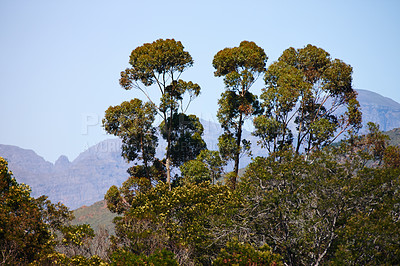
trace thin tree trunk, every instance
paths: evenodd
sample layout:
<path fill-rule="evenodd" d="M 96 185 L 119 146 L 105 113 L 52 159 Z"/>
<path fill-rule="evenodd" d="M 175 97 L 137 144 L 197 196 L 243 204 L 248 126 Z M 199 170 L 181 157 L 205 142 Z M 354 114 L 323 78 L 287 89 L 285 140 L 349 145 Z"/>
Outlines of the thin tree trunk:
<path fill-rule="evenodd" d="M 240 156 L 240 150 L 239 148 L 235 155 L 235 160 L 234 171 L 235 175 L 233 177 L 232 182 L 233 190 L 235 190 L 238 177 L 239 164 Z M 237 133 L 237 137 L 236 141 L 237 147 L 240 147 L 242 131 L 242 119 L 243 121 L 242 113 L 240 113 L 239 118 L 238 129 Z"/>
<path fill-rule="evenodd" d="M 171 140 L 172 122 L 172 111 L 171 109 L 170 116 L 170 120 L 168 125 L 166 125 L 168 128 L 167 146 L 166 163 L 167 178 L 167 182 L 169 187 L 170 192 L 171 190 L 171 168 L 171 158 L 170 160 L 171 153 L 170 148 L 171 150 Z"/>
<path fill-rule="evenodd" d="M 147 156 L 144 146 L 143 137 L 145 136 L 141 135 L 140 139 L 141 143 L 141 145 L 143 161 L 145 169 L 146 178 L 150 181 L 151 181 L 149 169 L 148 165 Z"/>
<path fill-rule="evenodd" d="M 170 169 L 170 159 L 168 156 L 166 159 L 166 165 L 167 177 L 167 181 L 169 188 L 170 191 L 171 189 L 171 184 Z"/>

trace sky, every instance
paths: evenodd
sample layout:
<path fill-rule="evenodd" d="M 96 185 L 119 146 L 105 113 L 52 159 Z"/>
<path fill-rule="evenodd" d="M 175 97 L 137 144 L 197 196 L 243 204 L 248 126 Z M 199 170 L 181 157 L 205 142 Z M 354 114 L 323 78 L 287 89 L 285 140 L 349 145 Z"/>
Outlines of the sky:
<path fill-rule="evenodd" d="M 267 65 L 277 60 L 283 51 L 289 47 L 302 48 L 308 44 L 313 44 L 329 52 L 332 58 L 338 58 L 353 67 L 353 88 L 370 90 L 400 102 L 400 87 L 398 80 L 400 73 L 400 1 L 392 0 L 371 1 L 367 0 L 323 1 L 250 1 L 164 1 L 39 1 L 0 0 L 0 144 L 15 145 L 27 149 L 32 149 L 46 160 L 53 162 L 61 155 L 66 155 L 71 161 L 89 147 L 113 136 L 107 135 L 101 127 L 101 121 L 107 108 L 136 97 L 144 99 L 142 94 L 136 90 L 125 91 L 118 83 L 121 71 L 129 66 L 128 62 L 131 51 L 137 47 L 161 38 L 173 38 L 181 42 L 194 59 L 193 67 L 184 72 L 181 78 L 201 85 L 201 95 L 193 102 L 188 111 L 206 120 L 216 121 L 217 102 L 224 89 L 223 79 L 213 76 L 212 58 L 222 48 L 238 46 L 242 40 L 253 41 L 264 49 L 269 58 Z M 263 85 L 259 80 L 252 89 L 258 95 Z"/>

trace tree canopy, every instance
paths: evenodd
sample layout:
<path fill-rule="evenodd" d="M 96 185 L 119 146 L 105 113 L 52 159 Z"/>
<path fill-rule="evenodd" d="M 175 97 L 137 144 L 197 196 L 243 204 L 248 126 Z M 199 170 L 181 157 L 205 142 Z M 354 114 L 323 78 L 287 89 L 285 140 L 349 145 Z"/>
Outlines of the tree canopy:
<path fill-rule="evenodd" d="M 361 126 L 361 117 L 360 106 L 356 98 L 357 94 L 352 87 L 352 67 L 338 59 L 331 59 L 330 55 L 322 49 L 312 45 L 298 49 L 290 48 L 285 50 L 278 60 L 268 67 L 264 77 L 266 86 L 261 94 L 263 114 L 254 119 L 255 130 L 254 135 L 260 137 L 260 143 L 271 152 L 275 152 L 293 144 L 297 153 L 304 151 L 308 153 L 331 143 L 340 135 L 347 130 L 358 130 Z M 294 124 L 296 129 L 292 133 Z"/>

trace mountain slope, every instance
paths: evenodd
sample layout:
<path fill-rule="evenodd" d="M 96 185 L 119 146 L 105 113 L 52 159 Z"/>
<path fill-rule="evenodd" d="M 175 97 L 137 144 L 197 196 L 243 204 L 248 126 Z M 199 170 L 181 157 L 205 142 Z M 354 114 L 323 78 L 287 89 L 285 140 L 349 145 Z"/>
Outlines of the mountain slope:
<path fill-rule="evenodd" d="M 90 148 L 86 151 L 80 154 L 73 162 L 69 162 L 65 156 L 61 156 L 54 165 L 46 161 L 31 150 L 22 149 L 11 145 L 0 145 L 0 155 L 9 161 L 9 166 L 18 182 L 27 184 L 31 186 L 33 196 L 47 195 L 54 202 L 60 201 L 72 209 L 78 208 L 83 205 L 90 205 L 95 202 L 103 199 L 105 193 L 109 187 L 115 184 L 120 184 L 127 179 L 128 175 L 126 171 L 128 164 L 124 161 L 120 155 L 120 141 L 117 139 L 104 141 Z"/>
<path fill-rule="evenodd" d="M 357 90 L 358 94 L 358 99 L 360 103 L 363 116 L 363 122 L 364 126 L 367 122 L 373 122 L 380 125 L 380 129 L 383 131 L 388 131 L 394 128 L 400 127 L 400 104 L 393 100 L 389 98 L 380 95 L 374 92 L 369 91 L 365 90 Z"/>
<path fill-rule="evenodd" d="M 84 223 L 90 224 L 93 229 L 97 231 L 102 227 L 112 234 L 114 231 L 114 227 L 113 220 L 117 215 L 108 210 L 107 205 L 105 200 L 101 200 L 89 206 L 83 206 L 73 211 L 75 218 L 72 222 L 72 224 L 86 224 Z"/>

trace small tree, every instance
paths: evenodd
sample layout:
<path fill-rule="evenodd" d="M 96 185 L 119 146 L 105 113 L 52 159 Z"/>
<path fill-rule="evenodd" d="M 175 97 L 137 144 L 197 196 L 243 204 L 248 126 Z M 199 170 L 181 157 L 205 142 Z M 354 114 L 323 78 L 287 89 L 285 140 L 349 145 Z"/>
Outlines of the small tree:
<path fill-rule="evenodd" d="M 268 58 L 263 49 L 253 42 L 243 41 L 238 47 L 230 48 L 226 48 L 220 51 L 214 56 L 213 65 L 216 71 L 213 73 L 218 77 L 223 76 L 226 89 L 221 95 L 217 116 L 222 128 L 224 129 L 224 133 L 219 139 L 219 146 L 221 153 L 225 158 L 234 160 L 234 174 L 231 181 L 233 188 L 235 188 L 239 167 L 240 154 L 243 147 L 249 148 L 249 143 L 242 139 L 242 128 L 245 120 L 258 112 L 259 108 L 258 104 L 257 97 L 250 92 L 251 87 L 260 75 L 264 73 L 266 62 Z"/>

